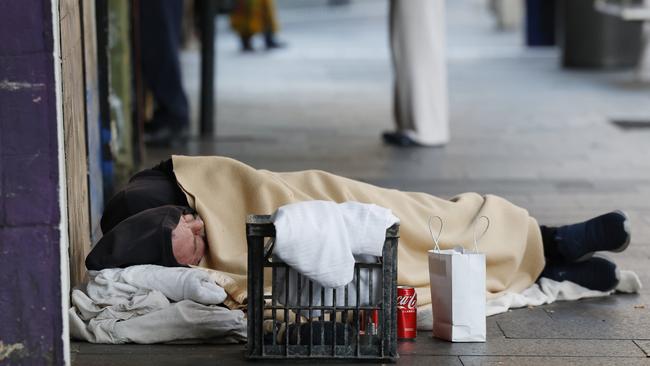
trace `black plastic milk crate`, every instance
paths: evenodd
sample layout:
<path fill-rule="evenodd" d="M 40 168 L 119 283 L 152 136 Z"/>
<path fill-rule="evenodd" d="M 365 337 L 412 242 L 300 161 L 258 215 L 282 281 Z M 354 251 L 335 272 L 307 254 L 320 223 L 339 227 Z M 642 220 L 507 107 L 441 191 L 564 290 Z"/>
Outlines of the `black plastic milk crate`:
<path fill-rule="evenodd" d="M 382 257 L 371 263 L 355 263 L 354 280 L 336 293 L 338 289 L 325 289 L 295 271 L 272 256 L 275 228 L 269 215 L 249 215 L 246 224 L 248 250 L 248 337 L 246 355 L 247 359 L 335 359 L 344 360 L 395 361 L 398 357 L 396 331 L 397 248 L 399 235 L 399 224 L 387 228 Z M 364 294 L 368 299 L 361 299 Z"/>

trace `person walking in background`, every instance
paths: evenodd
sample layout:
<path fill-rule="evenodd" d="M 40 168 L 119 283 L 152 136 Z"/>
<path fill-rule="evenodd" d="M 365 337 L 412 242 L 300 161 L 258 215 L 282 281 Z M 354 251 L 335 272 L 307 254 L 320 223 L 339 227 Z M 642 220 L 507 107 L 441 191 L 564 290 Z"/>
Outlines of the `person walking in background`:
<path fill-rule="evenodd" d="M 445 0 L 410 0 L 406 1 L 390 0 L 389 32 L 392 61 L 394 73 L 394 116 L 397 130 L 383 133 L 384 143 L 401 147 L 420 146 L 440 146 L 446 144 L 449 140 L 448 102 L 445 40 Z"/>
<path fill-rule="evenodd" d="M 176 142 L 181 142 L 187 136 L 189 125 L 189 109 L 187 97 L 183 90 L 179 56 L 183 10 L 183 0 L 140 0 L 139 5 L 140 40 L 141 56 L 141 68 L 144 82 L 153 95 L 155 103 L 153 118 L 145 124 L 145 143 L 151 146 L 169 146 Z"/>
<path fill-rule="evenodd" d="M 243 52 L 254 51 L 252 44 L 252 37 L 259 33 L 263 34 L 265 45 L 267 49 L 282 48 L 285 44 L 277 40 L 275 35 L 278 29 L 278 24 L 275 11 L 275 6 L 273 0 L 237 0 L 230 16 L 230 23 L 233 30 L 239 35 Z"/>

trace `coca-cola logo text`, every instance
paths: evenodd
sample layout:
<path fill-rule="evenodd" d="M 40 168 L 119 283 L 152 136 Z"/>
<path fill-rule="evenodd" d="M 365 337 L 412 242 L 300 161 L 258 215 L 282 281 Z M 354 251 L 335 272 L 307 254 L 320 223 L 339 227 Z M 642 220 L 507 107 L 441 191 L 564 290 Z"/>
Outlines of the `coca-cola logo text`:
<path fill-rule="evenodd" d="M 399 307 L 403 307 L 409 309 L 415 309 L 417 298 L 416 300 L 416 295 L 415 293 L 411 295 L 406 295 L 398 296 L 397 299 L 397 306 Z"/>

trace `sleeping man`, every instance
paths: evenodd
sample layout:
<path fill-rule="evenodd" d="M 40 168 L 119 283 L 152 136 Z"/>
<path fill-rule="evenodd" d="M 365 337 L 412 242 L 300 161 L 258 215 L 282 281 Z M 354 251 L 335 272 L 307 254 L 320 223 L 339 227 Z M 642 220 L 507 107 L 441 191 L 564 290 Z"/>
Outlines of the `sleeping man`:
<path fill-rule="evenodd" d="M 398 284 L 417 288 L 418 306 L 430 304 L 428 261 L 427 253 L 434 245 L 429 232 L 428 221 L 431 216 L 439 216 L 445 223 L 440 239 L 440 247 L 447 250 L 461 244 L 468 249 L 473 242 L 473 224 L 478 216 L 487 216 L 490 220 L 490 228 L 481 240 L 481 250 L 486 256 L 486 290 L 488 298 L 495 298 L 507 292 L 520 292 L 531 286 L 541 276 L 558 281 L 568 280 L 592 290 L 608 291 L 614 289 L 619 282 L 617 267 L 612 261 L 593 255 L 597 251 L 621 252 L 630 242 L 629 220 L 621 211 L 611 212 L 580 223 L 556 227 L 540 226 L 525 210 L 498 196 L 466 193 L 447 200 L 424 193 L 406 192 L 375 186 L 316 170 L 282 173 L 258 170 L 230 158 L 174 156 L 155 167 L 138 173 L 131 178 L 130 182 L 107 203 L 101 223 L 104 235 L 86 258 L 86 267 L 91 270 L 145 264 L 168 266 L 198 265 L 220 271 L 232 279 L 243 292 L 246 288 L 247 250 L 245 231 L 246 216 L 250 214 L 271 214 L 282 205 L 309 200 L 324 200 L 337 202 L 354 201 L 374 204 L 390 209 L 400 220 L 400 242 L 398 248 Z"/>

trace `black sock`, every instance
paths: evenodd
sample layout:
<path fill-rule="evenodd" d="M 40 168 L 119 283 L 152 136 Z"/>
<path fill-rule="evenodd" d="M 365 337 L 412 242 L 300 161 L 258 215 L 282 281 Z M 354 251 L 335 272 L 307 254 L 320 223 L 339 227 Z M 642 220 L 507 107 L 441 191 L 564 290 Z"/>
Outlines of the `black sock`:
<path fill-rule="evenodd" d="M 624 250 L 630 242 L 629 221 L 626 215 L 620 211 L 614 211 L 588 220 L 583 222 L 557 227 L 540 226 L 545 257 L 551 262 L 579 262 L 589 259 L 595 252 L 604 251 L 620 252 Z"/>
<path fill-rule="evenodd" d="M 547 263 L 540 277 L 548 278 L 559 282 L 566 281 L 570 281 L 588 289 L 600 291 L 610 291 L 615 289 L 619 282 L 616 271 L 616 266 L 613 262 L 601 257 L 593 257 L 583 262 L 575 263 Z"/>
<path fill-rule="evenodd" d="M 557 248 L 562 257 L 566 260 L 572 262 L 582 261 L 591 257 L 596 251 L 608 251 L 619 252 L 625 249 L 630 241 L 629 224 L 627 216 L 622 211 L 616 211 L 607 213 L 583 222 L 570 225 L 566 225 L 556 228 L 555 235 L 557 242 Z"/>
<path fill-rule="evenodd" d="M 544 254 L 547 262 L 557 262 L 562 260 L 562 257 L 558 249 L 558 243 L 556 239 L 556 228 L 540 225 L 540 229 L 542 238 Z"/>

